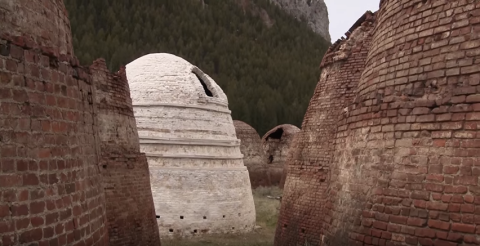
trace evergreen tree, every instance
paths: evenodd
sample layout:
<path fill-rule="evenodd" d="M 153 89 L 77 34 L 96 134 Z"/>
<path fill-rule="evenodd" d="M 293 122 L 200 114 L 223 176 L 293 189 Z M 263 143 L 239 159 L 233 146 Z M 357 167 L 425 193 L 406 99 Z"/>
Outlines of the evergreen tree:
<path fill-rule="evenodd" d="M 169 53 L 179 56 L 196 65 L 213 78 L 222 88 L 228 96 L 233 118 L 251 124 L 261 135 L 277 125 L 289 123 L 300 126 L 305 112 L 318 80 L 319 72 L 318 66 L 326 50 L 330 44 L 311 31 L 305 23 L 297 21 L 266 0 L 252 0 L 256 6 L 265 10 L 274 23 L 270 28 L 264 23 L 255 9 L 246 12 L 236 4 L 236 0 L 203 0 L 204 4 L 197 0 L 144 0 L 140 1 L 128 0 L 119 1 L 109 0 L 64 0 L 70 15 L 75 51 L 82 64 L 91 64 L 94 58 L 105 57 L 110 70 L 115 70 L 141 56 L 150 53 Z"/>

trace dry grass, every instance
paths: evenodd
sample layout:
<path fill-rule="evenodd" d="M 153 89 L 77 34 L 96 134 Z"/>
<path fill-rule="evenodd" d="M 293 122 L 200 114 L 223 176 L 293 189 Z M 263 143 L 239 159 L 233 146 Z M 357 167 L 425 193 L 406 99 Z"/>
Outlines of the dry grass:
<path fill-rule="evenodd" d="M 276 187 L 259 187 L 253 191 L 254 200 L 256 209 L 256 213 L 257 225 L 261 226 L 261 228 L 249 233 L 242 234 L 211 235 L 194 238 L 179 240 L 172 240 L 162 239 L 162 246 L 269 246 L 273 245 L 276 223 L 278 219 L 278 215 L 280 204 L 279 200 L 266 198 L 269 196 L 276 197 L 282 195 L 282 190 Z"/>

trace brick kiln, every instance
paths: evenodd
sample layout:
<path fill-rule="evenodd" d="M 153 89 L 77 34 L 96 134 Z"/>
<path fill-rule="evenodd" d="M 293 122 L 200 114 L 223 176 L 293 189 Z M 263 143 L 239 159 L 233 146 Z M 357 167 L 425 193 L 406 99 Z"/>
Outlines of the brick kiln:
<path fill-rule="evenodd" d="M 240 141 L 237 139 L 226 96 L 216 83 L 199 69 L 181 58 L 168 54 L 151 54 L 142 57 L 127 65 L 127 76 L 130 85 L 142 151 L 146 152 L 150 168 L 152 188 L 159 227 L 162 236 L 189 236 L 213 233 L 244 232 L 252 230 L 255 224 L 255 211 L 248 173 L 243 163 L 243 157 L 240 152 Z"/>
<path fill-rule="evenodd" d="M 235 127 L 236 135 L 240 141 L 240 150 L 244 157 L 244 163 L 248 170 L 252 187 L 265 186 L 268 184 L 268 176 L 267 171 L 266 158 L 264 153 L 260 136 L 254 128 L 246 123 L 241 121 L 234 120 L 233 122 Z"/>
<path fill-rule="evenodd" d="M 18 1 L 0 0 L 0 124 L 0 245 L 160 245 L 151 196 L 146 159 L 140 152 L 127 84 L 122 74 L 110 74 L 100 60 L 90 68 L 80 67 L 73 53 L 70 28 L 65 8 L 61 0 L 41 0 Z M 113 118 L 119 122 L 110 122 Z"/>
<path fill-rule="evenodd" d="M 382 0 L 376 18 L 369 13 L 361 19 L 348 38 L 335 44 L 324 59 L 321 78 L 305 118 L 299 139 L 305 140 L 304 144 L 299 141 L 289 162 L 289 169 L 276 236 L 275 245 L 295 245 L 307 242 L 311 245 L 480 245 L 480 223 L 478 215 L 480 209 L 479 167 L 480 83 L 480 43 L 480 5 L 477 1 L 417 0 Z M 336 119 L 330 123 L 327 114 Z M 356 39 L 359 34 L 365 39 Z M 372 29 L 372 21 L 377 22 Z"/>
<path fill-rule="evenodd" d="M 289 153 L 290 147 L 294 140 L 296 135 L 300 132 L 299 128 L 293 125 L 288 124 L 284 124 L 273 128 L 264 135 L 262 139 L 262 144 L 263 150 L 265 154 L 267 166 L 267 173 L 266 177 L 267 185 L 276 185 L 283 186 L 282 178 L 285 174 L 284 175 L 285 166 L 285 162 Z"/>

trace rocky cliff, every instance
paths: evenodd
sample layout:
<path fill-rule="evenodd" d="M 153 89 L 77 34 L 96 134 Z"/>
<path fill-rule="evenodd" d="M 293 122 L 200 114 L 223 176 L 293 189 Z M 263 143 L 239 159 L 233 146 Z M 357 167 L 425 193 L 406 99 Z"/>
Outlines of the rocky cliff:
<path fill-rule="evenodd" d="M 319 34 L 323 37 L 328 41 L 332 40 L 329 33 L 329 25 L 328 12 L 327 7 L 324 0 L 272 0 L 270 1 L 276 4 L 283 9 L 289 14 L 295 17 L 295 18 L 305 20 L 313 31 Z"/>

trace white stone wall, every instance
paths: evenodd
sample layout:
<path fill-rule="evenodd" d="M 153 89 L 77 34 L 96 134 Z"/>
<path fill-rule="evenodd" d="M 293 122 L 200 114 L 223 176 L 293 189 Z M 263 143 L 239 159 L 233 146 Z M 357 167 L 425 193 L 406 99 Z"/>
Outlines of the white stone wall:
<path fill-rule="evenodd" d="M 248 173 L 240 152 L 240 140 L 237 139 L 226 96 L 219 86 L 207 75 L 183 59 L 169 54 L 152 54 L 141 57 L 126 66 L 127 73 L 142 152 L 146 153 L 149 163 L 152 189 L 156 212 L 160 217 L 158 221 L 161 237 L 198 235 L 210 233 L 245 232 L 252 230 L 255 225 L 255 211 Z M 195 73 L 202 79 L 212 93 L 212 97 L 207 96 Z"/>

